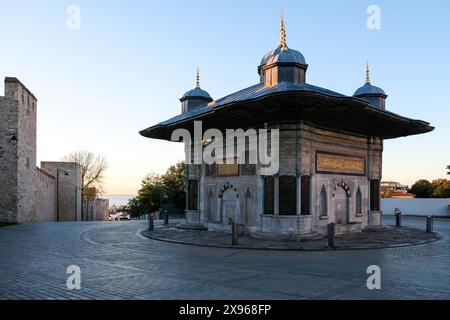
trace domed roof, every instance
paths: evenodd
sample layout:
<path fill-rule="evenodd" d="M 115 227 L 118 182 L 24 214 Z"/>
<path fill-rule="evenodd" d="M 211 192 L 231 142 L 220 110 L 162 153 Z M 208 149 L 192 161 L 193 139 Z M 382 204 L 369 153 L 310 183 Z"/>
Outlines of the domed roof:
<path fill-rule="evenodd" d="M 386 94 L 383 89 L 380 88 L 372 85 L 369 83 L 365 83 L 365 85 L 359 88 L 354 94 L 354 96 L 357 96 L 371 94 L 375 94 L 386 95 Z"/>
<path fill-rule="evenodd" d="M 306 64 L 304 56 L 300 52 L 296 50 L 287 48 L 283 49 L 282 45 L 279 45 L 276 49 L 269 52 L 262 58 L 260 66 L 269 65 L 273 63 L 279 62 L 286 63 L 296 63 L 305 65 Z"/>
<path fill-rule="evenodd" d="M 201 99 L 206 100 L 209 102 L 213 101 L 212 97 L 210 96 L 208 92 L 200 88 L 200 73 L 199 68 L 197 68 L 196 83 L 196 87 L 193 89 L 185 93 L 179 101 L 183 101 L 189 99 Z"/>
<path fill-rule="evenodd" d="M 260 71 L 262 67 L 266 65 L 270 65 L 274 63 L 294 63 L 304 65 L 306 65 L 305 59 L 303 55 L 298 51 L 287 47 L 286 38 L 286 32 L 283 14 L 280 21 L 280 45 L 275 49 L 265 54 L 261 61 L 260 65 L 258 69 Z"/>
<path fill-rule="evenodd" d="M 208 92 L 198 87 L 195 88 L 187 92 L 183 95 L 181 99 L 183 100 L 189 98 L 204 98 L 212 100 L 212 99 Z"/>
<path fill-rule="evenodd" d="M 370 79 L 369 65 L 367 63 L 366 68 L 366 81 L 364 85 L 357 90 L 354 94 L 354 96 L 369 95 L 378 95 L 387 96 L 383 89 L 380 88 L 372 85 Z"/>

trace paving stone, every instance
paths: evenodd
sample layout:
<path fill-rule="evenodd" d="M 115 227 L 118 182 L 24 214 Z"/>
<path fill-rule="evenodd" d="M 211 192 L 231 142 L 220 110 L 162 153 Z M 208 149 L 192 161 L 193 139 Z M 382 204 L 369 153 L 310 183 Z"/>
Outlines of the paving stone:
<path fill-rule="evenodd" d="M 164 242 L 143 238 L 138 232 L 147 229 L 146 221 L 114 222 L 42 223 L 0 228 L 0 299 L 78 299 L 82 300 L 101 299 L 346 299 L 450 299 L 450 221 L 435 221 L 435 229 L 443 237 L 439 241 L 415 246 L 365 250 L 309 251 L 274 251 L 205 247 Z M 376 264 L 381 268 L 382 290 L 367 290 L 367 266 Z M 66 286 L 67 277 L 66 270 L 69 265 L 78 265 L 81 269 L 81 290 L 68 290 Z M 403 223 L 408 227 L 425 228 L 422 220 L 404 219 Z M 383 222 L 393 225 L 394 220 L 386 217 Z"/>

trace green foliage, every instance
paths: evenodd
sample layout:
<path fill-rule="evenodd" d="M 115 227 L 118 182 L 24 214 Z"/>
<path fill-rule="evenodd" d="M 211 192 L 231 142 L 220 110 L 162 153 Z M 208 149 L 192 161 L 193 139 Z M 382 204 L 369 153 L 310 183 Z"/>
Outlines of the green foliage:
<path fill-rule="evenodd" d="M 411 188 L 410 192 L 415 195 L 416 195 L 417 198 L 430 198 L 434 190 L 434 185 L 427 180 L 423 179 L 418 181 L 411 187 Z"/>
<path fill-rule="evenodd" d="M 166 202 L 170 204 L 176 208 L 184 208 L 186 201 L 186 195 L 185 191 L 186 189 L 184 177 L 184 162 L 180 162 L 175 165 L 171 166 L 167 171 L 161 178 L 164 191 L 163 191 L 166 196 Z"/>
<path fill-rule="evenodd" d="M 161 209 L 161 201 L 164 208 L 170 207 L 177 208 L 184 208 L 185 204 L 184 162 L 180 162 L 175 165 L 169 167 L 165 174 L 161 175 L 155 174 L 149 174 L 142 180 L 141 187 L 137 196 L 129 200 L 128 206 L 131 217 L 138 217 L 142 215 L 152 213 Z"/>
<path fill-rule="evenodd" d="M 410 192 L 416 195 L 417 198 L 450 198 L 450 180 L 444 179 L 438 179 L 431 182 L 423 179 L 416 182 L 411 188 Z"/>
<path fill-rule="evenodd" d="M 433 198 L 450 198 L 450 180 L 442 179 L 437 180 L 433 181 L 433 185 L 435 186 L 434 190 L 431 196 Z"/>

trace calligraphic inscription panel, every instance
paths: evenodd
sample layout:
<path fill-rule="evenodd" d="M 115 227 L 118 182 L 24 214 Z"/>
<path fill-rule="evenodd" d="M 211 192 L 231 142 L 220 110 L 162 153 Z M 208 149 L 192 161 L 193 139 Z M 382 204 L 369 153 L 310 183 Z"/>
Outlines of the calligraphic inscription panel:
<path fill-rule="evenodd" d="M 316 173 L 338 174 L 361 175 L 361 176 L 365 175 L 366 171 L 366 162 L 364 157 L 358 157 L 346 155 L 329 153 L 321 152 L 317 152 L 316 157 Z"/>
<path fill-rule="evenodd" d="M 218 177 L 222 177 L 239 176 L 239 165 L 236 163 L 232 163 L 228 164 L 218 164 L 216 165 L 217 171 L 217 175 Z"/>

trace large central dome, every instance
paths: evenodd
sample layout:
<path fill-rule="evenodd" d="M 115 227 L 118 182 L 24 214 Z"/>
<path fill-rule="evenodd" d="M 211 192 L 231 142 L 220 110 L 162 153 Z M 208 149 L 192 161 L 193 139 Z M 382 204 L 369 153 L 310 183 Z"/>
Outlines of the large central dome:
<path fill-rule="evenodd" d="M 277 48 L 265 54 L 261 61 L 260 65 L 258 67 L 258 73 L 260 76 L 260 82 L 265 84 L 267 86 L 272 86 L 282 82 L 287 82 L 301 85 L 305 84 L 306 78 L 306 71 L 308 67 L 303 54 L 296 50 L 287 47 L 286 38 L 286 32 L 283 15 L 280 22 L 280 43 Z"/>
<path fill-rule="evenodd" d="M 258 68 L 258 72 L 261 76 L 262 70 L 274 64 L 281 65 L 295 65 L 302 68 L 306 70 L 307 66 L 305 59 L 302 53 L 296 50 L 287 47 L 286 38 L 286 30 L 283 15 L 280 22 L 280 42 L 279 46 L 275 49 L 270 51 L 264 55 Z"/>
<path fill-rule="evenodd" d="M 296 50 L 287 48 L 283 49 L 281 43 L 277 48 L 265 54 L 260 63 L 260 67 L 274 63 L 278 62 L 285 63 L 296 63 L 305 65 L 306 63 L 305 59 L 302 53 Z"/>

